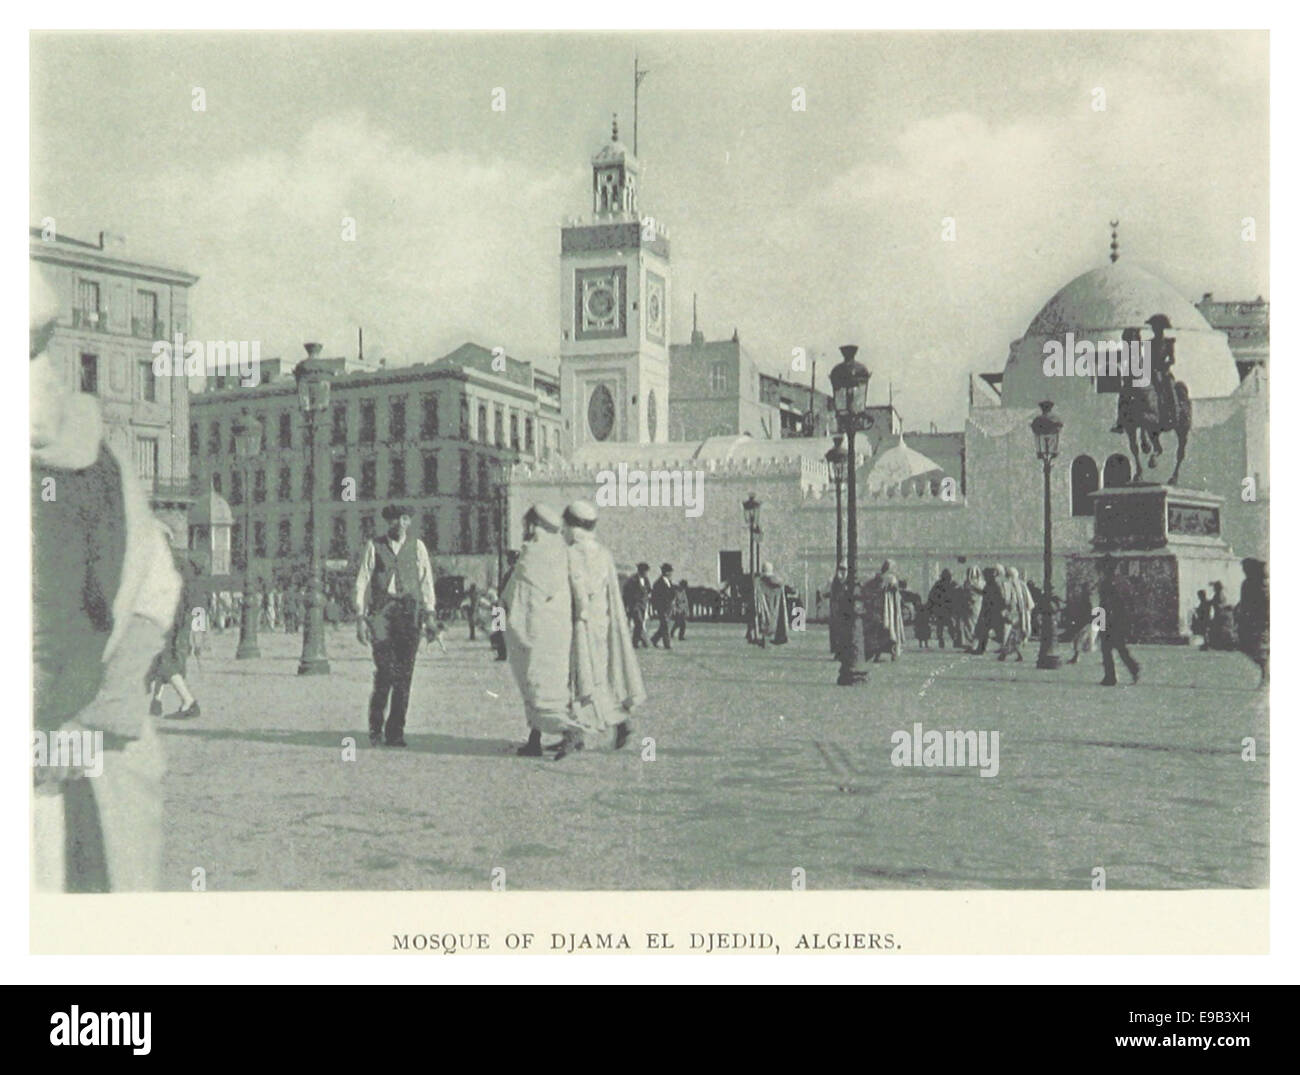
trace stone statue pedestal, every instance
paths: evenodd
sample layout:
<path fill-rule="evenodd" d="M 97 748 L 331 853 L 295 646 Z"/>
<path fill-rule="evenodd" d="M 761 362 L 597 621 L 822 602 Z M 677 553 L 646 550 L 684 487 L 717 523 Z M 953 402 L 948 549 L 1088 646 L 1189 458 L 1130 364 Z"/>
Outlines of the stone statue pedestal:
<path fill-rule="evenodd" d="M 1153 483 L 1137 483 L 1104 489 L 1094 494 L 1094 554 L 1074 554 L 1067 562 L 1067 603 L 1077 607 L 1089 586 L 1095 606 L 1100 557 L 1109 554 L 1119 561 L 1117 572 L 1126 579 L 1134 596 L 1131 618 L 1134 642 L 1186 643 L 1190 639 L 1189 620 L 1197 601 L 1197 590 L 1211 591 L 1210 582 L 1221 581 L 1233 604 L 1242 578 L 1239 560 L 1221 535 L 1221 510 L 1224 498 L 1213 494 Z"/>

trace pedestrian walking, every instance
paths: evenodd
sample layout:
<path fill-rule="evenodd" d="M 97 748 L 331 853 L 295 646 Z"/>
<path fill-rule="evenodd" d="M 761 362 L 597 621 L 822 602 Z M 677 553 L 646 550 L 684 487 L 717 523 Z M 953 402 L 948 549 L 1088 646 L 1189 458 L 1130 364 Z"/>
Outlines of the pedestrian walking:
<path fill-rule="evenodd" d="M 972 565 L 967 568 L 966 576 L 962 586 L 963 601 L 962 606 L 961 631 L 962 645 L 969 653 L 974 650 L 976 642 L 976 634 L 980 620 L 985 589 L 984 575 L 978 566 Z"/>
<path fill-rule="evenodd" d="M 861 597 L 863 605 L 864 656 L 877 664 L 886 653 L 894 661 L 898 658 L 904 638 L 902 587 L 890 560 L 884 560 L 879 571 L 864 583 L 861 589 Z"/>
<path fill-rule="evenodd" d="M 1200 650 L 1207 650 L 1209 627 L 1213 610 L 1205 590 L 1197 590 L 1198 602 L 1190 617 L 1190 633 L 1201 638 Z"/>
<path fill-rule="evenodd" d="M 587 501 L 577 501 L 567 507 L 563 516 L 564 532 L 568 546 L 568 571 L 572 602 L 573 628 L 569 678 L 573 686 L 575 723 L 580 729 L 566 732 L 556 755 L 557 760 L 583 746 L 582 730 L 601 731 L 613 726 L 615 730 L 615 750 L 624 746 L 632 733 L 631 712 L 647 698 L 631 637 L 627 612 L 623 605 L 616 568 L 609 551 L 595 539 L 596 508 Z"/>
<path fill-rule="evenodd" d="M 649 649 L 649 643 L 646 638 L 645 630 L 652 588 L 648 575 L 651 566 L 646 562 L 639 562 L 637 566 L 637 574 L 628 580 L 623 589 L 622 597 L 630 623 L 633 648 L 639 646 Z"/>
<path fill-rule="evenodd" d="M 1092 652 L 1096 647 L 1100 633 L 1099 620 L 1095 613 L 1094 598 L 1094 588 L 1085 582 L 1067 607 L 1067 625 L 1064 636 L 1072 643 L 1072 654 L 1067 663 L 1077 664 L 1081 652 Z"/>
<path fill-rule="evenodd" d="M 657 630 L 651 639 L 651 644 L 657 648 L 661 639 L 666 650 L 671 650 L 670 620 L 675 593 L 672 581 L 673 568 L 671 564 L 665 562 L 661 567 L 661 574 L 652 587 L 650 598 L 651 609 L 658 622 Z"/>
<path fill-rule="evenodd" d="M 939 578 L 931 588 L 924 607 L 930 624 L 937 639 L 939 648 L 945 648 L 945 635 L 949 636 L 954 647 L 958 646 L 961 639 L 958 604 L 961 590 L 954 581 L 950 569 L 944 568 Z"/>
<path fill-rule="evenodd" d="M 1241 587 L 1236 619 L 1239 644 L 1242 652 L 1254 662 L 1261 672 L 1259 687 L 1265 687 L 1269 680 L 1269 594 L 1266 562 L 1253 558 L 1242 559 L 1242 566 L 1245 577 Z"/>
<path fill-rule="evenodd" d="M 470 583 L 463 605 L 466 610 L 466 617 L 468 624 L 468 636 L 470 641 L 476 641 L 476 626 L 479 613 L 479 591 L 476 583 Z"/>
<path fill-rule="evenodd" d="M 1140 667 L 1127 648 L 1131 637 L 1131 611 L 1133 599 L 1127 581 L 1116 572 L 1118 560 L 1109 554 L 1102 557 L 1099 565 L 1101 574 L 1098 586 L 1098 601 L 1103 614 L 1100 634 L 1104 674 L 1101 686 L 1116 686 L 1114 656 L 1117 652 L 1136 685 L 1139 679 Z"/>
<path fill-rule="evenodd" d="M 413 513 L 406 505 L 390 504 L 381 512 L 388 525 L 387 533 L 366 542 L 355 585 L 358 641 L 371 645 L 375 669 L 368 713 L 370 745 L 406 746 L 404 732 L 414 665 L 423 627 L 430 639 L 435 629 L 436 607 L 432 566 L 424 543 L 409 534 Z"/>
<path fill-rule="evenodd" d="M 1028 585 L 1020 576 L 1019 569 L 1013 566 L 1008 571 L 1004 586 L 1005 600 L 1003 619 L 1006 625 L 1005 640 L 999 649 L 998 660 L 1004 662 L 1009 655 L 1014 654 L 1018 662 L 1024 661 L 1021 646 L 1030 638 L 1034 601 Z"/>
<path fill-rule="evenodd" d="M 754 591 L 754 639 L 760 648 L 765 648 L 768 644 L 779 645 L 788 643 L 788 608 L 783 580 L 775 573 L 774 565 L 769 561 L 762 564 Z"/>
<path fill-rule="evenodd" d="M 984 570 L 983 593 L 974 633 L 973 646 L 970 652 L 979 656 L 986 652 L 990 635 L 995 639 L 1000 650 L 1005 641 L 1006 622 L 1004 617 L 1007 603 L 1006 586 L 1006 570 L 1000 563 Z"/>
<path fill-rule="evenodd" d="M 154 658 L 146 675 L 147 687 L 150 697 L 150 716 L 163 716 L 162 692 L 169 684 L 180 698 L 180 709 L 168 715 L 168 719 L 186 720 L 200 717 L 200 708 L 186 681 L 187 660 L 193 648 L 194 610 L 202 610 L 202 594 L 198 587 L 197 571 L 192 563 L 179 554 L 174 554 L 176 568 L 182 580 L 182 592 L 170 627 L 165 637 L 163 647 Z"/>
<path fill-rule="evenodd" d="M 573 614 L 568 565 L 568 547 L 561 533 L 563 523 L 560 514 L 545 504 L 535 504 L 524 515 L 522 549 L 505 586 L 502 599 L 507 618 L 506 645 L 511 671 L 522 697 L 529 734 L 527 743 L 516 751 L 521 756 L 541 757 L 543 753 L 542 735 L 560 735 L 577 730 L 572 717 L 569 671 L 572 644 Z"/>
<path fill-rule="evenodd" d="M 684 641 L 686 627 L 690 611 L 688 586 L 686 580 L 681 580 L 676 584 L 671 611 L 672 627 L 670 635 L 676 637 L 679 641 Z"/>

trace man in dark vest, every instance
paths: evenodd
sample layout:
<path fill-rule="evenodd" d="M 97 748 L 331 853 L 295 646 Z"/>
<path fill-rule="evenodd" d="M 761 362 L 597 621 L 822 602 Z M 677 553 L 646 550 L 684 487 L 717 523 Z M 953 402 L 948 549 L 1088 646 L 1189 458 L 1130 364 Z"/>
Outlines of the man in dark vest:
<path fill-rule="evenodd" d="M 389 505 L 381 512 L 389 527 L 386 535 L 368 541 L 362 558 L 355 589 L 358 640 L 371 646 L 376 668 L 369 705 L 369 736 L 371 745 L 378 745 L 381 740 L 388 746 L 405 747 L 404 728 L 415 661 L 422 629 L 431 640 L 436 630 L 436 603 L 431 562 L 424 543 L 408 535 L 414 512 L 404 505 Z"/>

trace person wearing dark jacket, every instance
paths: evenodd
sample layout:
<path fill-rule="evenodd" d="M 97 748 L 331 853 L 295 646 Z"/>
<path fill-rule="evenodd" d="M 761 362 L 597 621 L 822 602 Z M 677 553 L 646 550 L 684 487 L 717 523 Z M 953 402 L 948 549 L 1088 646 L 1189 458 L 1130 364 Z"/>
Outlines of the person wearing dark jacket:
<path fill-rule="evenodd" d="M 661 575 L 654 583 L 651 591 L 650 600 L 651 609 L 658 620 L 658 627 L 651 640 L 652 645 L 657 647 L 661 638 L 665 649 L 671 649 L 670 619 L 675 595 L 672 579 L 672 565 L 664 562 L 661 566 Z"/>
<path fill-rule="evenodd" d="M 1268 658 L 1269 654 L 1269 596 L 1266 562 L 1253 558 L 1246 558 L 1241 562 L 1245 578 L 1242 584 L 1237 609 L 1237 629 L 1240 648 L 1261 670 L 1260 688 L 1269 682 Z"/>
<path fill-rule="evenodd" d="M 1140 667 L 1129 651 L 1128 646 L 1131 636 L 1131 610 L 1133 597 L 1127 582 L 1116 573 L 1117 560 L 1107 554 L 1099 563 L 1101 573 L 1098 585 L 1098 598 L 1103 614 L 1100 636 L 1101 640 L 1104 676 L 1101 686 L 1116 686 L 1114 655 L 1118 653 L 1134 683 L 1138 683 Z"/>
<path fill-rule="evenodd" d="M 624 586 L 622 595 L 625 608 L 631 627 L 633 648 L 640 646 L 650 648 L 645 633 L 646 620 L 652 588 L 648 575 L 651 566 L 644 561 L 637 564 L 637 574 L 629 579 Z"/>

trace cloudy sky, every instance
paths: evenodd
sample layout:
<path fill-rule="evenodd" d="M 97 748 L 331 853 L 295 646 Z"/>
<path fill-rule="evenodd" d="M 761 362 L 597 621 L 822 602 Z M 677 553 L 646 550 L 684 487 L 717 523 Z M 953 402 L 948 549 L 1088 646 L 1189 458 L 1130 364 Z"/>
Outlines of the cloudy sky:
<path fill-rule="evenodd" d="M 765 369 L 788 372 L 792 347 L 820 353 L 819 382 L 841 343 L 859 343 L 879 400 L 890 382 L 908 428 L 958 428 L 965 409 L 967 371 L 1001 370 L 1009 345 L 1058 286 L 1106 260 L 1110 218 L 1120 217 L 1122 255 L 1159 272 L 1190 298 L 1268 296 L 1268 53 L 1263 33 L 1003 34 L 66 34 L 33 36 L 31 224 L 53 216 L 61 234 L 93 239 L 102 228 L 126 234 L 130 252 L 197 272 L 194 331 L 201 338 L 260 339 L 263 355 L 300 355 L 302 340 L 323 340 L 327 354 L 352 351 L 361 324 L 368 354 L 396 364 L 439 357 L 468 338 L 527 359 L 554 357 L 559 343 L 558 224 L 589 209 L 589 158 L 608 138 L 611 112 L 631 141 L 633 54 L 651 71 L 641 86 L 642 211 L 667 223 L 672 232 L 674 341 L 688 339 L 693 291 L 707 337 L 739 335 Z M 1258 221 L 1258 241 L 1242 242 L 1242 218 Z M 342 241 L 342 218 L 356 219 L 356 242 Z M 940 239 L 946 217 L 956 220 L 956 242 Z M 193 111 L 194 88 L 203 89 L 207 111 Z M 491 110 L 496 88 L 505 89 L 505 111 Z M 806 111 L 792 109 L 794 88 L 804 90 Z"/>

